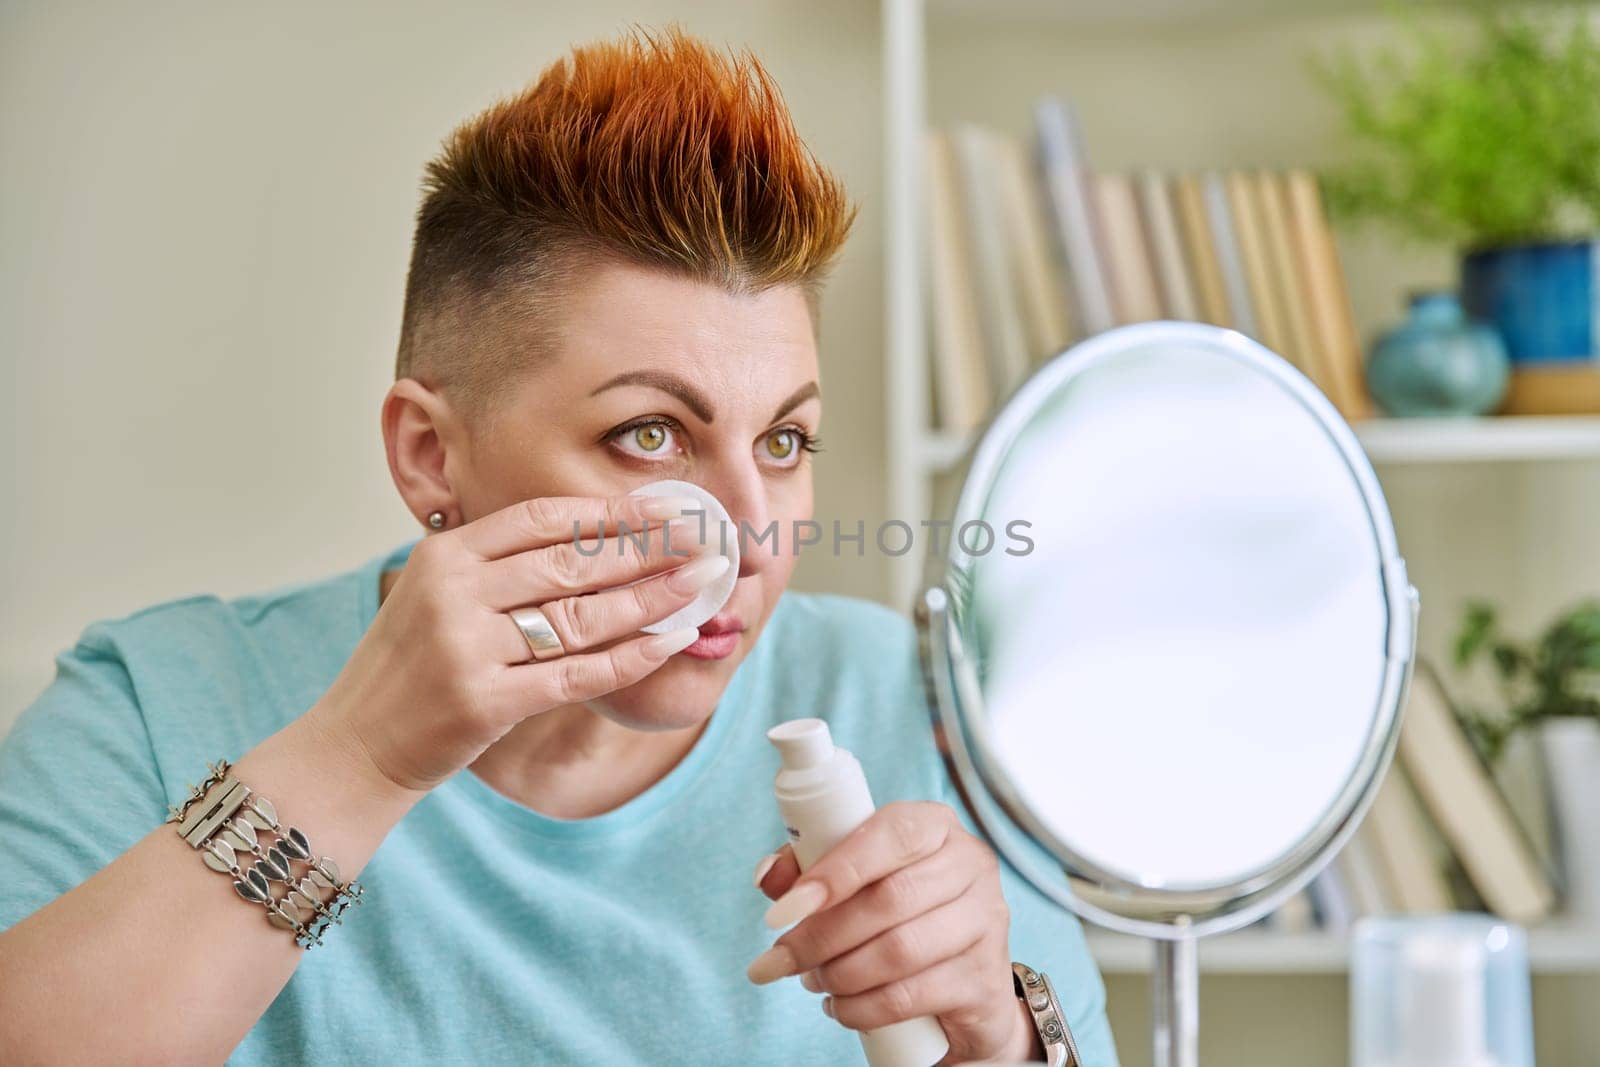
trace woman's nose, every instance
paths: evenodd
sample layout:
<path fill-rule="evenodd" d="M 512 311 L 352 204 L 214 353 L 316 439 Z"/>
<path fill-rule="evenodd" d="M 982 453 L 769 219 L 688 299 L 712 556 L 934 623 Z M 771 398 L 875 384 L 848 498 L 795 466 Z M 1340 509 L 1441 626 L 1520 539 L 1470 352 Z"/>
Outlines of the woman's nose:
<path fill-rule="evenodd" d="M 732 526 L 727 532 L 729 538 L 736 538 L 740 554 L 739 578 L 754 576 L 773 564 L 781 553 L 791 550 L 784 538 L 785 533 L 772 518 L 766 483 L 759 473 L 753 469 L 729 471 L 703 485 L 717 497 L 729 514 Z"/>

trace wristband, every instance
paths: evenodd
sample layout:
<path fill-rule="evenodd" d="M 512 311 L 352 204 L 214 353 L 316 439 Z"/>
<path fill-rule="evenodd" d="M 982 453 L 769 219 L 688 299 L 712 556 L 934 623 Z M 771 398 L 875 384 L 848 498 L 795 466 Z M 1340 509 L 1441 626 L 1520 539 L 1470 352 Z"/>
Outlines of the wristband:
<path fill-rule="evenodd" d="M 363 888 L 357 881 L 343 882 L 332 858 L 314 856 L 307 836 L 296 827 L 281 828 L 273 803 L 232 777 L 228 761 L 208 765 L 209 775 L 199 786 L 192 786 L 184 805 L 168 807 L 167 824 L 177 823 L 177 834 L 199 852 L 208 869 L 233 876 L 233 887 L 243 900 L 263 906 L 270 924 L 292 932 L 295 942 L 306 949 L 322 944 L 322 936 L 329 925 L 342 923 L 341 913 L 352 903 L 360 904 Z M 254 857 L 254 862 L 242 867 L 240 852 Z M 281 897 L 274 894 L 274 882 L 286 887 Z M 293 871 L 297 862 L 306 868 L 297 878 Z M 278 838 L 269 844 L 263 839 L 268 832 Z"/>

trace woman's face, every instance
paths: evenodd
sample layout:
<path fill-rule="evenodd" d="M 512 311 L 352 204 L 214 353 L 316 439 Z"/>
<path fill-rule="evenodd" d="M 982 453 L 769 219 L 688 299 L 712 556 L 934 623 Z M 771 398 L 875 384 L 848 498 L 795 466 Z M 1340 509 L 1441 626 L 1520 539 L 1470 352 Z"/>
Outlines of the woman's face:
<path fill-rule="evenodd" d="M 637 729 L 673 729 L 699 724 L 710 715 L 735 669 L 758 638 L 794 568 L 794 524 L 812 517 L 811 455 L 821 413 L 815 343 L 805 295 L 794 286 L 771 289 L 756 295 L 734 295 L 708 284 L 626 264 L 609 264 L 587 273 L 564 302 L 552 350 L 510 388 L 491 431 L 471 437 L 462 460 L 456 447 L 447 452 L 447 472 L 468 521 L 533 496 L 615 496 L 660 478 L 699 484 L 723 502 L 735 527 L 763 533 L 775 522 L 779 536 L 759 543 L 746 535 L 735 590 L 718 616 L 701 629 L 731 632 L 729 636 L 700 641 L 644 680 L 591 705 L 616 722 Z"/>

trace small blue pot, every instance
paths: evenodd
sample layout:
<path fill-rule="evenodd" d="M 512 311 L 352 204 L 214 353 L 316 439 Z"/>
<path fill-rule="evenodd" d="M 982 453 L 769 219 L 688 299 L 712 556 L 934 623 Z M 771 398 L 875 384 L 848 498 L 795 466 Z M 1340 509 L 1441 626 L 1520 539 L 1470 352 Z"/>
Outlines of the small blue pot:
<path fill-rule="evenodd" d="M 1464 255 L 1461 262 L 1461 298 L 1468 315 L 1495 324 L 1514 365 L 1588 362 L 1600 355 L 1600 264 L 1600 242 L 1591 240 L 1534 244 L 1477 250 Z"/>
<path fill-rule="evenodd" d="M 1495 409 L 1505 397 L 1510 365 L 1504 345 L 1494 328 L 1467 319 L 1456 296 L 1450 293 L 1423 293 L 1413 296 L 1407 319 L 1374 343 L 1367 367 L 1367 382 L 1372 395 L 1388 414 L 1405 417 L 1485 414 Z"/>

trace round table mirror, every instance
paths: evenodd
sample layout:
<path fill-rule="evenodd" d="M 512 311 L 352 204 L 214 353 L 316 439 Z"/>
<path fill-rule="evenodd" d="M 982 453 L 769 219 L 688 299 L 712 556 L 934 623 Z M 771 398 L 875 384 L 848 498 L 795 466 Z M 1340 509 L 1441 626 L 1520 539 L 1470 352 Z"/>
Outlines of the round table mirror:
<path fill-rule="evenodd" d="M 1044 365 L 1002 408 L 972 451 L 952 510 L 949 549 L 933 562 L 917 612 L 939 741 L 969 809 L 1000 854 L 1041 891 L 1095 924 L 1155 939 L 1155 1063 L 1188 1065 L 1197 1062 L 1196 938 L 1247 926 L 1306 884 L 1356 827 L 1393 755 L 1414 647 L 1416 603 L 1376 477 L 1347 425 L 1311 383 L 1285 361 L 1237 332 L 1191 323 L 1149 323 L 1101 333 Z"/>

